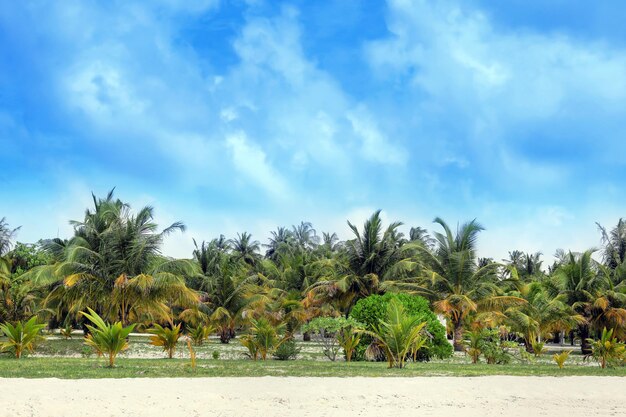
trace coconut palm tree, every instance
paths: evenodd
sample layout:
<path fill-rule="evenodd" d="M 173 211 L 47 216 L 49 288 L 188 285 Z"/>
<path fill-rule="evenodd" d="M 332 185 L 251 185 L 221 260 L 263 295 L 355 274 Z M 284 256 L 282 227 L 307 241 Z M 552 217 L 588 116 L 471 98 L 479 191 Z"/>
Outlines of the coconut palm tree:
<path fill-rule="evenodd" d="M 269 259 L 276 261 L 278 258 L 279 254 L 289 249 L 293 241 L 293 235 L 291 231 L 284 227 L 278 227 L 276 231 L 270 231 L 271 236 L 268 244 L 264 245 L 267 249 L 265 256 Z"/>
<path fill-rule="evenodd" d="M 184 274 L 193 274 L 193 264 L 189 261 L 164 258 L 159 251 L 164 238 L 172 232 L 184 229 L 184 224 L 177 222 L 159 232 L 157 224 L 153 222 L 153 207 L 144 207 L 136 213 L 132 212 L 129 205 L 118 199 L 113 199 L 113 190 L 103 199 L 98 199 L 93 194 L 94 209 L 87 209 L 83 221 L 70 221 L 74 228 L 74 237 L 66 244 L 57 240 L 45 242 L 44 246 L 57 261 L 53 264 L 35 268 L 26 273 L 28 279 L 42 287 L 51 285 L 52 289 L 46 298 L 44 306 L 56 308 L 57 312 L 68 312 L 73 315 L 90 307 L 106 318 L 121 321 L 123 325 L 133 321 L 159 319 L 170 320 L 173 307 L 197 304 L 197 294 L 185 285 Z"/>
<path fill-rule="evenodd" d="M 313 264 L 311 268 L 318 271 L 320 279 L 308 289 L 321 295 L 328 300 L 336 302 L 338 306 L 348 314 L 353 305 L 360 299 L 373 294 L 383 293 L 393 285 L 399 285 L 404 278 L 411 277 L 418 265 L 414 257 L 415 251 L 415 245 L 401 244 L 402 235 L 396 230 L 401 226 L 400 222 L 391 223 L 383 232 L 382 220 L 379 209 L 366 221 L 361 232 L 353 223 L 347 222 L 355 237 L 345 243 L 345 247 L 342 252 L 330 259 L 323 259 Z M 386 285 L 382 285 L 386 281 Z"/>
<path fill-rule="evenodd" d="M 435 310 L 444 315 L 451 321 L 453 328 L 453 337 L 455 350 L 463 351 L 464 320 L 471 314 L 482 311 L 503 310 L 506 306 L 526 303 L 519 297 L 501 295 L 496 273 L 501 264 L 493 262 L 479 268 L 477 264 L 476 245 L 479 232 L 485 229 L 475 220 L 462 224 L 454 235 L 446 223 L 441 218 L 437 218 L 433 221 L 443 227 L 444 233 L 434 233 L 437 244 L 435 250 L 431 252 L 425 248 L 421 250 L 424 267 L 425 284 L 428 288 Z"/>
<path fill-rule="evenodd" d="M 591 348 L 589 342 L 590 332 L 594 330 L 598 332 L 608 323 L 616 327 L 622 327 L 626 322 L 626 310 L 619 305 L 624 302 L 624 295 L 615 291 L 611 278 L 609 270 L 603 268 L 599 263 L 592 259 L 592 255 L 596 250 L 588 250 L 581 254 L 577 254 L 570 252 L 567 256 L 567 261 L 559 267 L 553 276 L 554 282 L 562 300 L 573 307 L 576 312 L 585 318 L 585 321 L 578 326 L 578 331 L 582 341 L 580 350 L 585 354 L 591 353 Z"/>
<path fill-rule="evenodd" d="M 15 237 L 21 226 L 13 229 L 9 226 L 7 222 L 5 217 L 0 219 L 0 256 L 4 256 L 8 252 L 11 250 L 13 243 Z"/>
<path fill-rule="evenodd" d="M 246 297 L 248 286 L 255 278 L 250 271 L 250 267 L 243 261 L 224 253 L 220 258 L 215 270 L 207 277 L 206 300 L 204 304 L 210 313 L 210 317 L 217 329 L 222 343 L 229 343 L 230 339 L 235 336 L 235 327 L 241 319 L 241 313 L 247 302 Z"/>
<path fill-rule="evenodd" d="M 301 222 L 300 225 L 294 226 L 292 228 L 292 235 L 295 243 L 298 247 L 302 249 L 309 250 L 314 249 L 319 243 L 320 239 L 317 235 L 315 230 L 310 222 Z"/>
<path fill-rule="evenodd" d="M 504 313 L 506 317 L 504 321 L 511 330 L 521 335 L 525 341 L 526 349 L 530 352 L 534 343 L 555 333 L 563 331 L 567 332 L 585 322 L 585 318 L 579 314 L 571 307 L 556 297 L 551 296 L 542 283 L 536 281 L 529 283 L 516 280 L 516 290 L 508 293 L 527 301 L 523 305 L 510 307 Z"/>
<path fill-rule="evenodd" d="M 601 251 L 603 263 L 612 270 L 614 270 L 626 261 L 626 222 L 624 219 L 620 218 L 616 226 L 608 232 L 605 227 L 604 227 L 598 223 L 596 223 L 602 235 L 602 241 L 603 247 Z"/>
<path fill-rule="evenodd" d="M 411 227 L 409 234 L 409 240 L 412 242 L 421 242 L 425 247 L 429 248 L 433 248 L 436 242 L 429 234 L 427 230 L 421 227 Z"/>
<path fill-rule="evenodd" d="M 240 234 L 238 233 L 236 238 L 230 241 L 230 245 L 232 249 L 232 253 L 237 260 L 241 260 L 251 266 L 255 267 L 260 259 L 259 251 L 260 249 L 260 244 L 257 240 L 252 240 L 252 235 L 246 232 Z"/>

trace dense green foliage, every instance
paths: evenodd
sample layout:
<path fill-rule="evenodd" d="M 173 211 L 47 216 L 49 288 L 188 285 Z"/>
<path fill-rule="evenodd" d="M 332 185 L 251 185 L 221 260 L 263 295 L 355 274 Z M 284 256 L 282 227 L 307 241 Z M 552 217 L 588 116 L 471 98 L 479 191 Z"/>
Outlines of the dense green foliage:
<path fill-rule="evenodd" d="M 397 298 L 392 298 L 387 305 L 385 316 L 373 327 L 373 331 L 364 330 L 363 333 L 370 335 L 374 340 L 372 344 L 368 347 L 368 351 L 374 349 L 383 353 L 390 367 L 403 368 L 406 361 L 409 356 L 415 358 L 420 349 L 424 347 L 426 341 L 426 337 L 422 331 L 426 325 L 426 321 L 421 321 L 415 316 L 408 314 L 403 305 Z"/>
<path fill-rule="evenodd" d="M 325 356 L 332 361 L 336 361 L 340 348 L 343 349 L 345 358 L 349 363 L 354 356 L 354 353 L 359 344 L 361 337 L 357 331 L 366 327 L 352 318 L 338 317 L 317 317 L 302 327 L 304 331 L 316 337 L 317 341 L 323 346 L 322 351 Z"/>
<path fill-rule="evenodd" d="M 293 351 L 288 343 L 301 337 L 329 343 L 323 353 L 334 361 L 343 350 L 345 360 L 364 359 L 366 351 L 385 360 L 385 334 L 410 335 L 416 324 L 425 322 L 423 343 L 413 343 L 415 361 L 450 357 L 453 347 L 478 360 L 504 364 L 514 355 L 532 354 L 539 355 L 551 343 L 581 343 L 581 354 L 599 354 L 606 327 L 617 350 L 626 339 L 626 224 L 621 218 L 613 229 L 599 226 L 600 249 L 577 253 L 558 250 L 553 263 L 544 268 L 542 254 L 512 250 L 502 262 L 478 257 L 478 239 L 484 227 L 475 220 L 460 224 L 454 231 L 443 219 L 435 218 L 435 233 L 416 225 L 405 235 L 400 222 L 385 223 L 377 210 L 361 225 L 347 224 L 345 241 L 332 231 L 319 233 L 308 221 L 289 227 L 278 227 L 264 243 L 245 231 L 229 239 L 222 235 L 206 241 L 198 241 L 188 259 L 173 259 L 160 253 L 166 236 L 186 230 L 180 221 L 162 229 L 156 224 L 152 206 L 134 210 L 111 192 L 103 198 L 95 197 L 82 219 L 70 221 L 74 233 L 62 238 L 45 238 L 34 244 L 15 242 L 20 227 L 9 226 L 7 219 L 0 219 L 0 321 L 7 328 L 34 319 L 69 336 L 72 328 L 84 330 L 88 344 L 101 353 L 111 353 L 110 364 L 127 345 L 125 334 L 134 328 L 143 333 L 148 329 L 182 329 L 199 347 L 214 332 L 226 347 L 233 338 L 246 347 L 251 358 L 266 358 L 274 353 L 282 357 Z M 407 316 L 392 322 L 388 311 L 392 300 L 396 300 Z M 443 316 L 448 324 L 442 327 L 435 313 Z M 526 352 L 516 353 L 521 345 Z"/>
<path fill-rule="evenodd" d="M 363 324 L 366 330 L 374 331 L 376 327 L 386 316 L 389 305 L 392 300 L 396 300 L 401 303 L 405 310 L 407 315 L 414 317 L 417 321 L 426 323 L 425 329 L 428 334 L 426 344 L 417 354 L 418 360 L 427 360 L 433 356 L 439 358 L 449 357 L 452 353 L 452 348 L 446 338 L 445 328 L 441 324 L 434 313 L 430 310 L 428 301 L 422 297 L 413 295 L 403 294 L 388 293 L 384 295 L 374 295 L 361 300 L 357 303 L 350 313 L 350 317 L 358 322 Z M 372 341 L 372 337 L 364 336 L 357 349 L 359 353 L 364 353 L 366 348 Z"/>

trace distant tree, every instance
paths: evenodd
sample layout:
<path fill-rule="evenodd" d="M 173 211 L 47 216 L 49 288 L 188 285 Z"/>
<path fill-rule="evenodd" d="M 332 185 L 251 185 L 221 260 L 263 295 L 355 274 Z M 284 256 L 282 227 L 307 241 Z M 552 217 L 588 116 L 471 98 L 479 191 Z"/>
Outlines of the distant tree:
<path fill-rule="evenodd" d="M 598 223 L 596 223 L 602 235 L 602 247 L 601 252 L 603 263 L 613 271 L 626 261 L 626 222 L 624 219 L 620 218 L 616 226 L 609 231 Z"/>
<path fill-rule="evenodd" d="M 260 258 L 259 249 L 260 251 L 260 244 L 257 240 L 252 240 L 252 235 L 246 232 L 240 234 L 238 233 L 236 238 L 231 240 L 230 244 L 234 257 L 241 260 L 251 266 L 256 266 Z"/>
<path fill-rule="evenodd" d="M 360 299 L 371 295 L 385 292 L 385 286 L 381 285 L 384 281 L 395 282 L 400 281 L 416 269 L 418 265 L 414 258 L 414 247 L 400 243 L 401 235 L 396 232 L 401 225 L 400 221 L 392 223 L 383 231 L 382 221 L 379 209 L 366 221 L 361 232 L 356 226 L 347 222 L 355 237 L 345 242 L 345 247 L 339 256 L 318 262 L 323 275 L 320 280 L 312 285 L 310 290 L 336 302 L 341 309 L 348 314 L 353 305 Z"/>
<path fill-rule="evenodd" d="M 12 229 L 8 224 L 5 217 L 0 219 L 0 256 L 4 256 L 8 252 L 11 250 L 13 243 L 15 237 L 21 226 Z"/>
<path fill-rule="evenodd" d="M 592 331 L 600 332 L 605 327 L 618 328 L 623 338 L 626 321 L 626 309 L 623 308 L 624 296 L 621 292 L 616 291 L 612 283 L 609 271 L 603 270 L 601 265 L 591 258 L 595 250 L 588 250 L 581 254 L 577 254 L 570 252 L 567 256 L 567 261 L 560 266 L 553 275 L 553 279 L 563 301 L 574 308 L 577 313 L 584 317 L 585 321 L 579 324 L 578 331 L 582 341 L 581 350 L 584 354 L 591 353 L 591 348 L 588 339 Z"/>
<path fill-rule="evenodd" d="M 292 231 L 292 235 L 295 242 L 300 248 L 310 250 L 314 249 L 319 243 L 320 239 L 317 235 L 315 230 L 310 222 L 301 222 L 300 225 L 293 226 Z"/>
<path fill-rule="evenodd" d="M 423 228 L 419 227 L 411 227 L 409 234 L 409 240 L 412 242 L 421 242 L 426 247 L 432 249 L 436 243 L 435 239 L 434 239 L 429 235 L 427 230 Z"/>
<path fill-rule="evenodd" d="M 268 244 L 264 245 L 267 249 L 266 253 L 266 257 L 275 261 L 278 259 L 280 253 L 287 251 L 293 242 L 293 235 L 291 231 L 284 227 L 278 227 L 276 231 L 270 231 L 271 236 Z"/>

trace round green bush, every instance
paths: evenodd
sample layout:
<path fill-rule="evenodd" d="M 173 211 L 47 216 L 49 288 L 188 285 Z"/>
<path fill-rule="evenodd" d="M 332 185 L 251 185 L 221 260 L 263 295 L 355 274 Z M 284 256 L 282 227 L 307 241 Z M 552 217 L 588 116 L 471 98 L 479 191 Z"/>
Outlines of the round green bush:
<path fill-rule="evenodd" d="M 444 327 L 438 320 L 436 315 L 430 310 L 428 301 L 420 296 L 405 294 L 387 293 L 383 295 L 372 295 L 366 298 L 359 300 L 351 311 L 349 316 L 359 322 L 365 325 L 367 330 L 373 330 L 375 325 L 381 320 L 385 318 L 388 304 L 392 299 L 396 299 L 402 303 L 408 314 L 416 317 L 421 321 L 427 322 L 426 329 L 432 337 L 425 348 L 419 351 L 418 355 L 418 359 L 424 361 L 428 360 L 432 357 L 443 358 L 449 357 L 453 354 L 453 349 L 446 337 L 446 331 Z M 357 359 L 363 359 L 365 350 L 372 341 L 372 337 L 364 336 L 358 346 L 355 354 Z"/>

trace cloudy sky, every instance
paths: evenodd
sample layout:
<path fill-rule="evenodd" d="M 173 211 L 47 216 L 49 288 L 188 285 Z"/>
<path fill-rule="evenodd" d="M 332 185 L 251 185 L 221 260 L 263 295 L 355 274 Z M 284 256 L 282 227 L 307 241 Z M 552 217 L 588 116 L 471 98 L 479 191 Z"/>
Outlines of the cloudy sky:
<path fill-rule="evenodd" d="M 596 220 L 610 227 L 626 214 L 626 25 L 626 3 L 615 0 L 598 4 L 586 0 L 432 1 L 413 0 L 365 1 L 162 0 L 156 1 L 42 1 L 2 2 L 0 18 L 0 213 L 12 226 L 22 225 L 18 240 L 29 242 L 43 237 L 70 236 L 69 219 L 80 219 L 93 191 L 102 196 L 115 185 L 117 196 L 135 206 L 154 205 L 160 225 L 182 219 L 189 231 L 168 239 L 164 252 L 174 256 L 190 256 L 193 238 L 201 240 L 248 230 L 262 242 L 275 227 L 310 220 L 319 231 L 335 231 L 348 238 L 347 218 L 358 223 L 379 207 L 386 219 L 431 229 L 434 216 L 441 216 L 453 225 L 476 217 L 485 227 L 480 243 L 481 255 L 501 259 L 513 248 L 552 255 L 556 248 L 582 250 L 599 244 Z"/>

